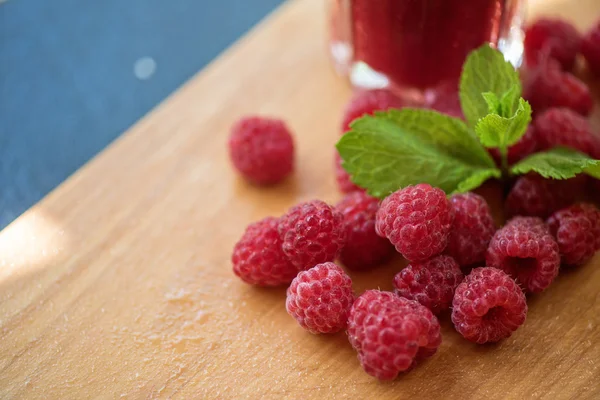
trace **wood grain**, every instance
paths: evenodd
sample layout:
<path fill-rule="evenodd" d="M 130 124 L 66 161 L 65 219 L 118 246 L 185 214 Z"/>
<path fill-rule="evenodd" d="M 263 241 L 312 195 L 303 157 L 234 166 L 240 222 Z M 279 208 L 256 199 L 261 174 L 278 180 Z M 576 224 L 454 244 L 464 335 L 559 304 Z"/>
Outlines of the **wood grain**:
<path fill-rule="evenodd" d="M 600 399 L 600 255 L 584 268 L 562 275 L 548 291 L 529 299 L 530 310 L 527 323 L 510 339 L 493 346 L 471 345 L 454 332 L 447 318 L 442 318 L 444 341 L 437 356 L 394 383 L 379 383 L 364 373 L 343 334 L 321 337 L 304 333 L 284 311 L 284 289 L 268 290 L 249 287 L 236 280 L 230 270 L 229 251 L 248 223 L 267 215 L 278 215 L 296 201 L 317 197 L 330 201 L 338 200 L 331 169 L 333 145 L 336 140 L 339 112 L 351 92 L 344 82 L 335 76 L 325 55 L 323 1 L 297 0 L 286 4 L 32 209 L 0 233 L 0 398 L 57 399 L 115 398 L 286 399 L 509 398 Z M 231 170 L 224 147 L 231 121 L 250 112 L 284 117 L 296 133 L 298 152 L 296 175 L 279 187 L 259 190 L 244 183 Z M 598 0 L 532 1 L 532 16 L 542 13 L 559 14 L 575 20 L 580 28 L 588 27 L 600 14 Z M 391 278 L 403 265 L 398 259 L 377 271 L 353 275 L 357 291 L 378 287 L 390 290 Z"/>

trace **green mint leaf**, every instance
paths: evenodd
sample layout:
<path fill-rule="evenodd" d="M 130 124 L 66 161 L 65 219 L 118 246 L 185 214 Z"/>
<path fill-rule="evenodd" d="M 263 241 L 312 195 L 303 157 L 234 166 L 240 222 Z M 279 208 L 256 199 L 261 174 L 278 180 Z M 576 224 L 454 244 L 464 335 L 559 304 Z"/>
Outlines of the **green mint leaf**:
<path fill-rule="evenodd" d="M 594 177 L 600 179 L 600 160 L 593 159 L 584 154 L 572 149 L 562 147 L 558 147 L 547 151 L 536 153 L 520 161 L 511 168 L 511 173 L 516 174 L 525 174 L 532 171 L 536 172 L 545 178 L 562 179 L 574 178 L 579 173 L 585 173 Z"/>
<path fill-rule="evenodd" d="M 500 100 L 496 94 L 491 92 L 483 92 L 482 95 L 484 99 L 488 106 L 488 109 L 489 113 L 493 114 L 497 114 L 501 115 L 502 111 L 501 103 Z"/>
<path fill-rule="evenodd" d="M 498 148 L 504 149 L 515 143 L 524 135 L 531 120 L 531 107 L 524 99 L 520 98 L 518 103 L 518 107 L 515 113 L 509 117 L 496 114 L 490 114 L 480 119 L 475 128 L 475 130 L 482 144 L 487 147 Z"/>
<path fill-rule="evenodd" d="M 384 197 L 400 188 L 424 182 L 440 188 L 447 193 L 466 191 L 474 188 L 490 177 L 499 177 L 501 173 L 496 167 L 492 159 L 463 121 L 430 110 L 405 108 L 400 110 L 390 110 L 386 112 L 378 112 L 373 116 L 366 116 L 356 120 L 351 125 L 351 130 L 344 135 L 337 144 L 338 151 L 344 162 L 343 166 L 350 174 L 354 183 L 367 189 L 370 194 L 379 197 Z"/>
<path fill-rule="evenodd" d="M 521 95 L 521 84 L 518 73 L 510 63 L 506 61 L 501 53 L 486 44 L 470 53 L 464 65 L 460 81 L 459 95 L 462 109 L 469 126 L 474 127 L 480 119 L 486 116 L 490 110 L 487 102 L 482 94 L 487 92 L 495 94 L 502 104 L 511 104 L 507 117 L 513 114 L 515 110 L 518 99 Z"/>
<path fill-rule="evenodd" d="M 521 99 L 521 93 L 522 89 L 520 84 L 514 85 L 507 91 L 503 94 L 500 100 L 501 107 L 501 112 L 499 113 L 501 116 L 508 117 L 512 116 L 518 109 Z"/>

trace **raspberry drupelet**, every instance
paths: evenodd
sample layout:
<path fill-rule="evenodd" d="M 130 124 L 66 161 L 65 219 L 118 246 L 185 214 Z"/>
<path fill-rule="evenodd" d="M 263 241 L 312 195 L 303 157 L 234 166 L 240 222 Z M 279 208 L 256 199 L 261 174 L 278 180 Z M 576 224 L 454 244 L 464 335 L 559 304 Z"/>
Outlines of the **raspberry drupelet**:
<path fill-rule="evenodd" d="M 383 200 L 376 217 L 376 231 L 380 236 L 387 237 L 400 253 L 409 261 L 422 261 L 441 253 L 446 248 L 453 218 L 453 211 L 449 201 L 443 191 L 428 184 L 420 184 L 413 186 L 408 186 L 391 194 Z"/>
<path fill-rule="evenodd" d="M 300 326 L 312 333 L 334 333 L 344 329 L 347 325 L 348 315 L 354 300 L 354 296 L 351 279 L 340 267 L 333 263 L 329 262 L 320 264 L 308 270 L 300 272 L 292 282 L 287 291 L 286 306 L 287 312 L 296 319 Z"/>
<path fill-rule="evenodd" d="M 456 289 L 452 307 L 452 321 L 457 331 L 468 340 L 480 344 L 499 341 L 510 336 L 517 328 L 523 324 L 526 318 L 527 310 L 526 298 L 522 291 L 512 278 L 499 269 L 489 267 L 485 268 L 475 268 Z"/>
<path fill-rule="evenodd" d="M 528 292 L 535 293 L 544 291 L 553 281 L 559 273 L 560 259 L 558 245 L 550 233 L 548 228 L 540 218 L 532 217 L 514 217 L 502 228 L 497 231 L 490 243 L 486 256 L 487 266 L 501 269 L 515 279 Z"/>
<path fill-rule="evenodd" d="M 348 322 L 348 335 L 351 345 L 357 350 L 359 361 L 367 373 L 381 380 L 392 380 L 400 373 L 408 370 L 420 361 L 433 355 L 441 343 L 440 326 L 438 320 L 428 309 L 417 302 L 400 297 L 393 293 L 376 290 L 368 290 L 356 299 L 350 311 Z"/>

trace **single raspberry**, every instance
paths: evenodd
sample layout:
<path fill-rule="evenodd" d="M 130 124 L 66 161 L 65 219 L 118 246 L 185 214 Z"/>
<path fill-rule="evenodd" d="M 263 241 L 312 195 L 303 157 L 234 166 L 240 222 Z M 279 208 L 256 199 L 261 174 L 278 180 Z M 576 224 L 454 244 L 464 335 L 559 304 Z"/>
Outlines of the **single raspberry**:
<path fill-rule="evenodd" d="M 489 207 L 486 201 L 482 196 L 472 193 L 466 193 L 453 195 L 450 200 L 454 211 L 454 219 L 448 240 L 448 245 L 446 249 L 446 253 L 452 256 L 462 268 L 485 260 L 485 254 L 490 241 L 496 230 L 496 227 Z"/>
<path fill-rule="evenodd" d="M 348 335 L 350 343 L 358 352 L 359 361 L 367 373 L 381 380 L 392 380 L 401 372 L 408 370 L 421 360 L 431 356 L 435 353 L 441 342 L 440 327 L 438 320 L 428 309 L 417 302 L 400 297 L 393 293 L 376 290 L 366 290 L 354 303 L 350 311 L 348 322 Z"/>
<path fill-rule="evenodd" d="M 514 280 L 504 272 L 496 268 L 486 267 L 473 269 L 456 290 L 452 305 L 452 321 L 457 331 L 468 340 L 480 344 L 491 342 L 495 342 L 508 337 L 520 326 L 525 322 L 528 309 L 525 296 Z"/>
<path fill-rule="evenodd" d="M 582 81 L 570 73 L 561 71 L 560 67 L 557 61 L 552 59 L 547 59 L 546 61 L 540 62 L 538 66 L 533 69 L 529 70 L 524 78 L 523 87 L 523 97 L 529 102 L 535 114 L 540 113 L 549 108 L 556 107 L 561 107 L 568 108 L 582 115 L 589 115 L 593 107 L 593 98 L 589 87 Z"/>
<path fill-rule="evenodd" d="M 548 220 L 548 225 L 552 233 L 556 238 L 563 263 L 573 266 L 582 265 L 592 257 L 596 251 L 600 250 L 600 210 L 592 204 L 586 203 L 579 203 L 554 213 Z"/>
<path fill-rule="evenodd" d="M 565 71 L 573 69 L 576 57 L 581 45 L 581 36 L 573 25 L 563 20 L 542 18 L 538 20 L 526 29 L 524 43 L 526 61 L 530 65 L 537 65 L 541 52 L 548 52 L 550 57 L 557 60 Z"/>
<path fill-rule="evenodd" d="M 333 261 L 339 254 L 345 242 L 345 232 L 342 214 L 321 200 L 314 200 L 307 202 L 301 203 L 293 207 L 280 219 L 278 227 L 279 234 L 283 242 L 282 247 L 283 251 L 294 265 L 300 270 L 306 270 L 318 264 Z"/>
<path fill-rule="evenodd" d="M 595 135 L 588 119 L 566 108 L 552 108 L 537 116 L 534 121 L 535 131 L 539 146 L 542 151 L 548 149 L 558 146 L 566 146 L 582 152 L 596 158 L 600 157 L 600 138 Z"/>
<path fill-rule="evenodd" d="M 595 76 L 600 76 L 600 20 L 587 34 L 583 39 L 581 47 L 581 52 L 585 58 L 587 62 L 589 68 Z"/>
<path fill-rule="evenodd" d="M 291 133 L 283 121 L 256 116 L 243 118 L 233 126 L 229 140 L 229 149 L 230 157 L 236 169 L 247 179 L 255 184 L 264 185 L 277 183 L 287 177 L 293 171 L 294 157 L 294 145 Z"/>
<path fill-rule="evenodd" d="M 364 189 L 358 186 L 352 182 L 350 176 L 347 172 L 342 166 L 342 160 L 338 152 L 336 150 L 335 155 L 335 168 L 336 180 L 339 190 L 343 193 L 350 193 L 356 191 L 364 191 Z"/>
<path fill-rule="evenodd" d="M 487 266 L 503 270 L 514 278 L 524 287 L 526 291 L 534 293 L 542 291 L 548 287 L 556 277 L 559 271 L 560 259 L 558 245 L 541 219 L 534 217 L 514 217 L 504 227 L 497 231 L 490 243 L 486 256 Z"/>
<path fill-rule="evenodd" d="M 345 108 L 341 125 L 341 130 L 343 134 L 350 129 L 350 123 L 356 119 L 365 115 L 372 115 L 375 111 L 386 110 L 393 108 L 401 109 L 404 105 L 402 101 L 390 91 L 385 89 L 377 89 L 371 90 L 359 91 L 355 93 Z"/>
<path fill-rule="evenodd" d="M 362 269 L 367 269 L 378 265 L 384 262 L 392 256 L 395 252 L 394 248 L 388 240 L 377 235 L 375 228 L 375 220 L 377 211 L 379 208 L 379 200 L 370 196 L 363 192 L 356 192 L 346 195 L 344 198 L 335 208 L 342 213 L 346 234 L 346 243 L 340 255 L 340 259 L 346 267 L 357 270 Z"/>
<path fill-rule="evenodd" d="M 505 207 L 507 215 L 512 216 L 520 215 L 527 216 L 534 216 L 542 218 L 546 218 L 554 212 L 572 203 L 584 190 L 585 182 L 584 178 L 577 177 L 566 180 L 558 180 L 546 179 L 538 175 L 532 174 L 519 177 L 506 198 Z"/>
<path fill-rule="evenodd" d="M 421 304 L 429 309 L 435 314 L 439 314 L 447 309 L 451 306 L 455 289 L 464 277 L 457 262 L 452 257 L 445 255 L 440 255 L 423 262 L 411 263 L 394 277 L 394 282 L 395 292 L 400 296 L 408 299 L 417 301 Z"/>
<path fill-rule="evenodd" d="M 346 328 L 350 308 L 354 301 L 354 296 L 351 279 L 340 267 L 333 263 L 329 262 L 320 264 L 308 270 L 300 272 L 292 282 L 287 291 L 286 306 L 287 312 L 296 319 L 302 327 L 312 333 L 334 333 Z"/>
<path fill-rule="evenodd" d="M 427 184 L 419 184 L 414 186 L 408 186 L 393 193 L 383 200 L 376 217 L 376 231 L 380 236 L 387 237 L 390 241 L 403 256 L 410 261 L 422 261 L 441 253 L 446 248 L 453 218 L 453 213 L 450 203 L 442 189 L 432 187 Z"/>
<path fill-rule="evenodd" d="M 511 165 L 521 160 L 534 153 L 538 150 L 537 140 L 533 126 L 534 125 L 530 125 L 525 133 L 518 142 L 508 148 L 507 160 L 509 165 Z M 501 159 L 500 152 L 496 148 L 488 150 L 498 165 L 501 166 Z"/>
<path fill-rule="evenodd" d="M 277 231 L 278 219 L 272 217 L 268 217 L 262 220 L 249 225 L 241 239 L 235 245 L 232 256 L 233 269 L 234 273 L 247 283 L 262 286 L 276 286 L 290 283 L 299 271 L 288 259 L 282 251 L 282 242 Z"/>

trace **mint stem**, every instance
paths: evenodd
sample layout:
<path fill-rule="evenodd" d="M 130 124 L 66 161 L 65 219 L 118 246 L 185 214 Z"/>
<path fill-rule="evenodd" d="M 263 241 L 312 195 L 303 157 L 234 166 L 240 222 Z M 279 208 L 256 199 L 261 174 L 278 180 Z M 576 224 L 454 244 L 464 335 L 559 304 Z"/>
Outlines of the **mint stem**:
<path fill-rule="evenodd" d="M 500 147 L 499 149 L 501 157 L 501 167 L 503 175 L 506 176 L 508 173 L 508 165 L 507 156 L 508 150 L 507 152 L 507 147 Z"/>

